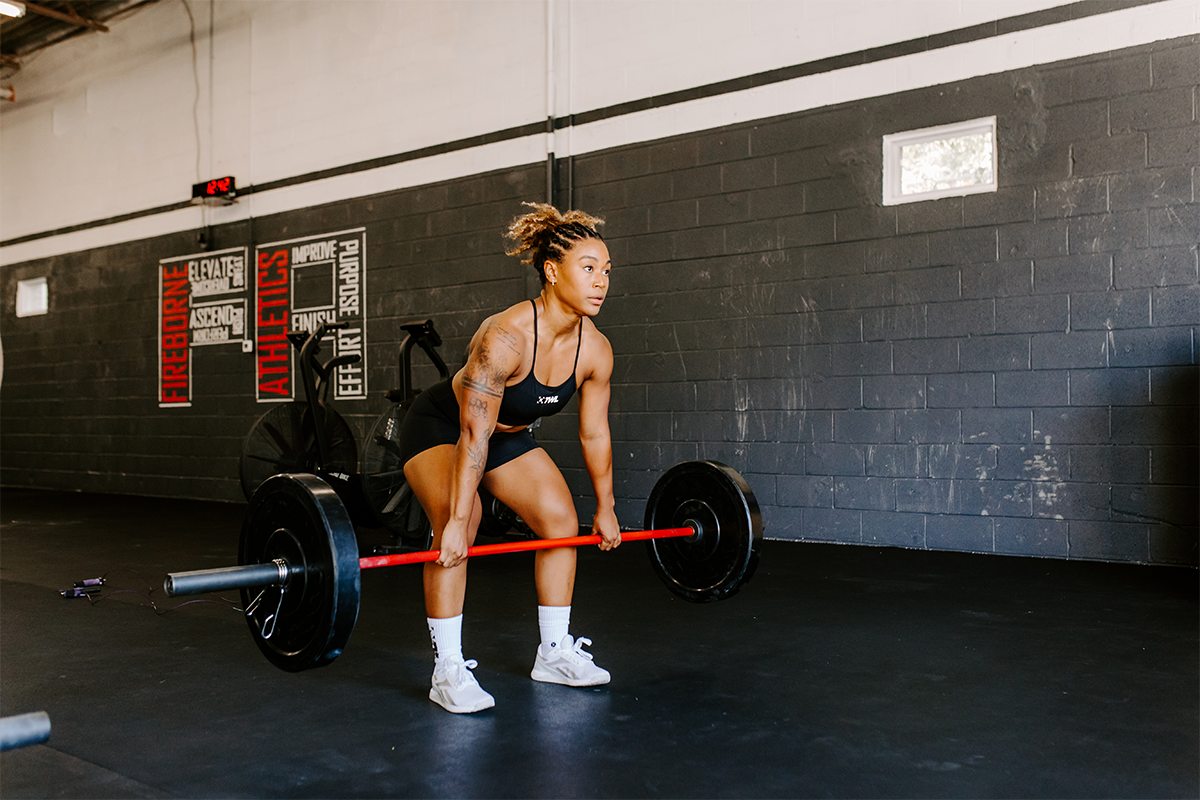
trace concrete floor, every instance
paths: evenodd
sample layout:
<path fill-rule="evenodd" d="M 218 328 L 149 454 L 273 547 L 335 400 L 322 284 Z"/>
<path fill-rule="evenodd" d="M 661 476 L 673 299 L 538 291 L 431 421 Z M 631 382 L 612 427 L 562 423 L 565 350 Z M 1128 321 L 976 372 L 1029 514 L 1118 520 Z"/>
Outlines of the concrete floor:
<path fill-rule="evenodd" d="M 0 754 L 0 793 L 4 798 L 207 797 L 1200 797 L 1200 618 L 1195 570 L 767 541 L 757 575 L 739 595 L 723 603 L 699 606 L 676 599 L 659 584 L 637 542 L 610 554 L 582 550 L 572 630 L 595 640 L 591 650 L 615 678 L 609 686 L 580 690 L 534 683 L 527 677 L 538 635 L 529 554 L 497 556 L 473 562 L 464 647 L 498 706 L 475 716 L 451 716 L 426 699 L 432 658 L 421 607 L 419 567 L 365 571 L 360 619 L 344 655 L 325 668 L 292 675 L 276 670 L 258 653 L 238 612 L 214 602 L 180 606 L 187 598 L 164 598 L 160 586 L 166 572 L 233 564 L 242 507 L 222 504 L 4 489 L 0 536 L 0 716 L 47 710 L 54 726 L 49 742 Z M 105 573 L 109 580 L 100 603 L 62 599 L 57 590 Z"/>

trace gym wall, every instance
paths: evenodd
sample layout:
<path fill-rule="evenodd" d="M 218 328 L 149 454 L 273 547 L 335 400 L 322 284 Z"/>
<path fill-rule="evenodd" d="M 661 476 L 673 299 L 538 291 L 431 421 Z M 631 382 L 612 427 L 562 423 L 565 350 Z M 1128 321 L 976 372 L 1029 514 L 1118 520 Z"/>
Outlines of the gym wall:
<path fill-rule="evenodd" d="M 959 8 L 977 19 L 895 16 L 896 3 L 867 4 L 850 18 L 834 4 L 693 4 L 707 13 L 687 17 L 688 4 L 499 4 L 358 4 L 335 24 L 310 4 L 191 4 L 158 3 L 112 29 L 127 40 L 128 62 L 91 36 L 44 53 L 43 60 L 82 58 L 96 69 L 62 89 L 63 66 L 29 71 L 30 106 L 1 112 L 0 306 L 5 363 L 0 393 L 2 484 L 238 501 L 237 452 L 254 419 L 269 408 L 256 394 L 256 353 L 231 343 L 192 348 L 188 403 L 161 402 L 163 266 L 200 253 L 242 253 L 252 266 L 263 247 L 354 231 L 364 242 L 366 398 L 337 401 L 360 441 L 396 384 L 400 322 L 433 317 L 452 367 L 483 317 L 537 292 L 528 269 L 503 256 L 500 232 L 525 200 L 553 199 L 604 216 L 615 267 L 609 300 L 598 321 L 616 350 L 612 420 L 620 519 L 634 526 L 657 475 L 678 460 L 710 457 L 739 469 L 757 493 L 770 538 L 1152 563 L 1197 564 L 1198 447 L 1196 329 L 1200 322 L 1197 89 L 1200 66 L 1195 4 L 1167 3 L 1015 4 Z M 880 204 L 882 135 L 990 115 L 998 117 L 999 192 L 893 206 Z M 108 144 L 131 189 L 112 195 L 112 170 L 53 162 L 38 135 L 48 124 L 57 136 Z M 538 437 L 567 472 L 586 520 L 592 506 L 570 412 L 546 421 Z M 178 197 L 192 181 L 227 174 L 253 189 L 234 206 L 199 210 Z M 50 314 L 15 318 L 16 282 L 46 276 Z M 406 47 L 389 48 L 367 33 L 391 25 Z M 109 99 L 133 120 L 114 135 Z M 1013 56 L 1040 35 L 1042 54 Z M 561 121 L 553 137 L 542 133 L 547 115 Z M 432 368 L 418 368 L 417 386 L 434 380 Z M 334 69 L 330 57 L 367 53 Z"/>

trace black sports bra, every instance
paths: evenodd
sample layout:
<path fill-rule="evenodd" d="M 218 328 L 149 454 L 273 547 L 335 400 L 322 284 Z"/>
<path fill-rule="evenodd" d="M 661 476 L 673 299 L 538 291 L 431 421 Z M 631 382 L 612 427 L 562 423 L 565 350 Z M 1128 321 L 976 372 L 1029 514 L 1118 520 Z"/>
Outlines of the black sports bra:
<path fill-rule="evenodd" d="M 582 319 L 580 323 L 579 341 L 571 376 L 568 380 L 556 387 L 545 387 L 534 376 L 537 345 L 537 304 L 532 300 L 534 311 L 534 357 L 528 374 L 518 383 L 505 388 L 497 420 L 499 424 L 507 426 L 529 426 L 540 417 L 553 415 L 564 408 L 577 389 L 575 371 L 577 367 L 582 338 Z"/>

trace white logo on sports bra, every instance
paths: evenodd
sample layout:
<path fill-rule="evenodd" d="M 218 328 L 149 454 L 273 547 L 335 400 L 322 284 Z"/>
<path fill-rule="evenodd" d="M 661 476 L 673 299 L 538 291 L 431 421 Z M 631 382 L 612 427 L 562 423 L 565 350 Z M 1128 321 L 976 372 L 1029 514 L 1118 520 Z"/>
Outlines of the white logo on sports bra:
<path fill-rule="evenodd" d="M 542 396 L 537 398 L 537 403 L 542 405 L 547 404 L 555 403 L 559 402 L 559 397 L 556 395 L 552 396 Z"/>

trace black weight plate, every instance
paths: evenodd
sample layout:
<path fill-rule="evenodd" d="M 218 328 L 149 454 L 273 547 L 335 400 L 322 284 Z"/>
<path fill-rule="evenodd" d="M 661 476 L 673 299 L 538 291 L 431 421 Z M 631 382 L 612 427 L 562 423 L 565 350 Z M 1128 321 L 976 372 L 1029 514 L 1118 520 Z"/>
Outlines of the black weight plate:
<path fill-rule="evenodd" d="M 359 473 L 364 496 L 377 522 L 403 539 L 405 543 L 419 549 L 427 549 L 431 545 L 432 531 L 429 521 L 404 477 L 399 444 L 400 430 L 407 410 L 397 403 L 378 418 L 363 446 Z"/>
<path fill-rule="evenodd" d="M 330 450 L 328 463 L 320 465 L 315 428 L 310 423 L 310 413 L 306 403 L 293 401 L 274 406 L 255 422 L 243 444 L 239 465 L 239 477 L 244 495 L 248 501 L 266 479 L 276 474 L 316 472 L 319 465 L 326 472 L 354 473 L 357 465 L 357 446 L 352 432 L 342 417 L 332 408 L 319 406 L 321 421 L 324 426 Z"/>
<path fill-rule="evenodd" d="M 240 596 L 247 609 L 262 590 L 263 596 L 246 619 L 255 642 L 266 657 L 278 668 L 294 672 L 331 663 L 342 651 L 356 623 L 360 593 L 360 570 L 354 529 L 339 497 L 323 480 L 308 474 L 277 475 L 265 481 L 253 495 L 242 528 L 239 556 L 239 565 L 270 563 L 279 557 L 287 561 L 291 574 L 285 588 L 243 589 Z"/>
<path fill-rule="evenodd" d="M 713 461 L 695 461 L 678 464 L 667 471 L 655 485 L 648 500 L 644 523 L 647 531 L 683 527 L 693 520 L 701 525 L 702 534 L 697 537 L 647 540 L 649 557 L 656 572 L 672 592 L 690 601 L 700 603 L 725 599 L 739 590 L 750 578 L 757 567 L 763 534 L 761 516 L 754 494 L 742 476 L 730 467 Z"/>

